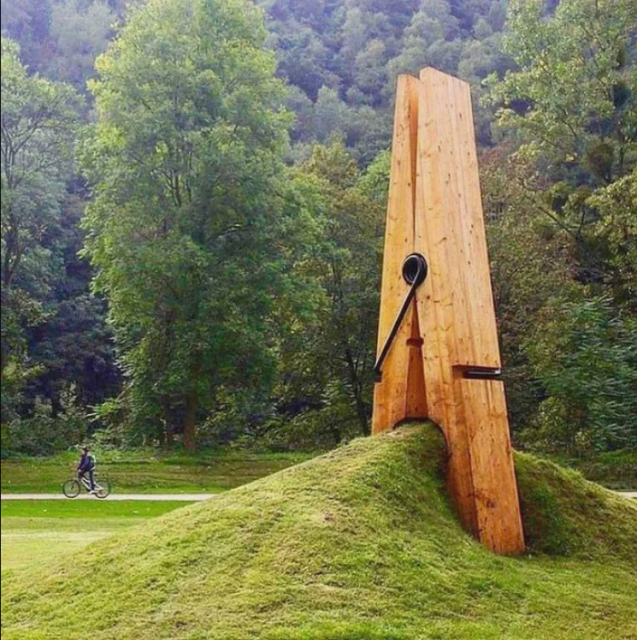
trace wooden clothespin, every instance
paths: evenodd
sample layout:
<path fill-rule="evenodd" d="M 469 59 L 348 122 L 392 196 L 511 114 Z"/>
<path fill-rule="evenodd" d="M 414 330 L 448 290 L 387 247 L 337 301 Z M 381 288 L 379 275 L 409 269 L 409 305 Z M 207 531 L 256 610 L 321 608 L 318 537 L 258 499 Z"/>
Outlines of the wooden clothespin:
<path fill-rule="evenodd" d="M 377 367 L 378 382 L 375 387 L 372 434 L 384 433 L 405 420 L 427 418 L 438 424 L 445 436 L 448 450 L 448 486 L 463 526 L 492 551 L 504 554 L 522 553 L 525 547 L 507 416 L 485 234 L 469 84 L 431 68 L 422 69 L 419 78 L 400 76 L 398 80 L 383 269 Z M 409 283 L 423 257 L 426 264 L 427 275 L 419 284 Z"/>

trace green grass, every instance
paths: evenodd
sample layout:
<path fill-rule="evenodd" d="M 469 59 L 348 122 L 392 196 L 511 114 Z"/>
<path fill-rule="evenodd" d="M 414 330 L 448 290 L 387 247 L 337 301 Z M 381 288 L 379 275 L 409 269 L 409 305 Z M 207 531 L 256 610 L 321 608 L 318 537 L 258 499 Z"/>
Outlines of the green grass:
<path fill-rule="evenodd" d="M 151 452 L 109 452 L 98 455 L 99 472 L 112 482 L 114 491 L 121 493 L 217 493 L 233 488 L 278 471 L 312 457 L 313 454 L 282 454 L 216 453 L 198 456 L 174 455 L 162 455 Z M 1 468 L 1 493 L 59 493 L 63 482 L 73 475 L 78 459 L 72 454 L 66 453 L 50 458 L 32 458 L 2 461 Z"/>
<path fill-rule="evenodd" d="M 79 518 L 89 520 L 110 518 L 121 519 L 153 518 L 164 514 L 189 503 L 185 502 L 163 501 L 109 501 L 87 500 L 76 501 L 68 500 L 11 500 L 1 502 L 1 514 L 4 527 L 5 519 L 14 518 L 27 518 L 37 520 L 54 518 L 60 520 L 75 519 Z"/>
<path fill-rule="evenodd" d="M 88 544 L 96 541 L 169 512 L 184 505 L 176 502 L 111 502 L 85 501 L 77 502 L 53 500 L 32 501 L 21 500 L 17 501 L 3 501 L 1 506 L 2 548 L 2 572 L 34 566 L 58 557 L 67 557 L 69 562 Z"/>
<path fill-rule="evenodd" d="M 442 481 L 444 446 L 436 428 L 406 427 L 384 437 L 364 439 L 280 473 L 176 511 L 85 548 L 72 564 L 57 560 L 4 574 L 2 594 L 3 639 L 85 639 L 87 628 L 96 640 L 154 639 L 382 640 L 453 639 L 487 640 L 634 639 L 637 635 L 637 505 L 583 480 L 581 476 L 523 454 L 516 459 L 529 551 L 523 558 L 505 558 L 489 553 L 459 528 Z"/>
<path fill-rule="evenodd" d="M 607 452 L 586 458 L 556 458 L 557 462 L 580 471 L 588 479 L 599 483 L 609 488 L 626 491 L 637 491 L 637 451 L 623 451 Z"/>

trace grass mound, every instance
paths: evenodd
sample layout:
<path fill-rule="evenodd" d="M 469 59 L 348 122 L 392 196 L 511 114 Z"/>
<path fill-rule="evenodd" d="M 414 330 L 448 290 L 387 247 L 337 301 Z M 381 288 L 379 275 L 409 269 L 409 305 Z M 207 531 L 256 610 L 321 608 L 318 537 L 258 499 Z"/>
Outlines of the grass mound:
<path fill-rule="evenodd" d="M 530 549 L 524 558 L 495 557 L 466 535 L 456 521 L 442 482 L 444 446 L 438 431 L 432 426 L 410 426 L 380 438 L 359 440 L 334 452 L 195 505 L 189 506 L 87 548 L 82 556 L 7 575 L 2 584 L 2 638 L 126 639 L 141 638 L 328 640 L 447 638 L 487 639 L 635 638 L 637 634 L 637 506 L 549 463 L 522 455 L 516 460 Z"/>

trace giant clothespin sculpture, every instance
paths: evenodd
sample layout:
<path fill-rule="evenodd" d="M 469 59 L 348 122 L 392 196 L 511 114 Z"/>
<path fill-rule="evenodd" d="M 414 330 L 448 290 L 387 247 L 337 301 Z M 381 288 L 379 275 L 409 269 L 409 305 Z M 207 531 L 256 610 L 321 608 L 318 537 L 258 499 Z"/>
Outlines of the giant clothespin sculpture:
<path fill-rule="evenodd" d="M 463 526 L 495 553 L 512 554 L 524 551 L 524 540 L 508 425 L 484 227 L 470 92 L 468 84 L 431 68 L 422 69 L 419 79 L 401 75 L 398 80 L 382 280 L 376 386 L 374 395 L 373 434 L 384 433 L 407 419 L 429 418 L 443 430 L 448 450 L 448 486 Z"/>

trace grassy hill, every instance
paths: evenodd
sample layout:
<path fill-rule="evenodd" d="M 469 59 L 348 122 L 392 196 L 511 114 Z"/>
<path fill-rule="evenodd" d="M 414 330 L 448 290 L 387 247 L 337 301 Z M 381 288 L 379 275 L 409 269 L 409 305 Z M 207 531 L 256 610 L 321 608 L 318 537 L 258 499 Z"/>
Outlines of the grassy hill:
<path fill-rule="evenodd" d="M 384 437 L 360 440 L 329 454 L 165 516 L 89 547 L 79 556 L 2 576 L 2 637 L 9 639 L 159 639 L 163 638 L 304 640 L 483 639 L 637 638 L 637 506 L 547 462 L 520 455 L 516 461 L 529 548 L 525 558 L 503 558 L 491 554 L 465 534 L 456 521 L 441 478 L 445 447 L 435 427 L 409 426 Z"/>

